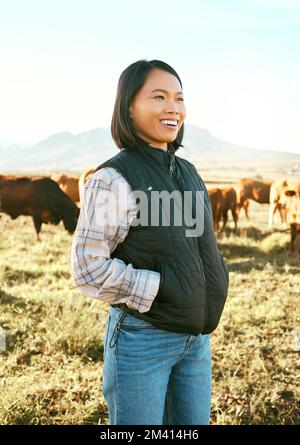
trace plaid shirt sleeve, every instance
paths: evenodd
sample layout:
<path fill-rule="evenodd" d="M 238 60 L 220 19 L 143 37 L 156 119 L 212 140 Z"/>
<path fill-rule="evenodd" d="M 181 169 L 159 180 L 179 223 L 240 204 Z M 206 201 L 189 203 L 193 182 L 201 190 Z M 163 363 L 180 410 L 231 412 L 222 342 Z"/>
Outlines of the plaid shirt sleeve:
<path fill-rule="evenodd" d="M 142 313 L 149 310 L 158 291 L 160 282 L 160 273 L 152 270 L 134 268 L 131 263 L 127 264 L 116 257 L 110 258 L 111 253 L 119 243 L 123 242 L 137 213 L 136 202 L 129 184 L 122 175 L 113 168 L 107 167 L 94 172 L 80 191 L 81 205 L 79 217 L 72 244 L 71 253 L 71 274 L 74 284 L 80 292 L 87 296 L 93 297 L 111 304 L 125 303 L 130 307 Z M 120 196 L 125 198 L 121 206 Z M 117 213 L 117 218 L 111 218 Z M 108 197 L 106 202 L 104 196 Z"/>

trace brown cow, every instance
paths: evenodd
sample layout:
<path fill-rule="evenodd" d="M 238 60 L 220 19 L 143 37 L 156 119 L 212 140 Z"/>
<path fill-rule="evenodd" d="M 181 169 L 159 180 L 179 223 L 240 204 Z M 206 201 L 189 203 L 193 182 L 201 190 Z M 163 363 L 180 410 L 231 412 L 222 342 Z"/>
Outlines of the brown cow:
<path fill-rule="evenodd" d="M 15 179 L 4 179 L 0 180 L 0 211 L 9 214 L 13 220 L 22 215 L 29 215 L 33 217 L 34 224 L 37 235 L 37 240 L 40 240 L 39 235 L 41 229 L 42 223 L 49 223 L 57 225 L 62 220 L 65 228 L 71 235 L 75 230 L 80 210 L 64 192 L 60 188 L 57 183 L 49 178 L 40 176 L 30 177 L 22 177 Z"/>
<path fill-rule="evenodd" d="M 221 214 L 223 219 L 223 225 L 221 231 L 221 232 L 224 231 L 228 220 L 228 212 L 230 209 L 234 222 L 235 226 L 234 230 L 237 231 L 238 213 L 237 195 L 236 190 L 232 187 L 226 187 L 220 189 L 223 197 L 223 205 L 221 210 Z"/>
<path fill-rule="evenodd" d="M 56 173 L 52 175 L 51 174 L 51 179 L 58 183 L 58 184 L 63 191 L 65 193 L 71 198 L 74 203 L 75 203 L 80 201 L 79 192 L 79 178 L 75 176 L 68 175 L 61 173 Z"/>
<path fill-rule="evenodd" d="M 243 208 L 246 216 L 249 221 L 248 207 L 250 199 L 262 204 L 270 202 L 270 189 L 272 182 L 271 180 L 263 180 L 247 178 L 241 178 L 238 183 L 237 188 L 238 212 Z"/>
<path fill-rule="evenodd" d="M 210 188 L 209 187 L 208 192 L 210 198 L 212 211 L 214 228 L 215 232 L 219 233 L 219 225 L 222 213 L 223 205 L 223 196 L 220 188 Z"/>

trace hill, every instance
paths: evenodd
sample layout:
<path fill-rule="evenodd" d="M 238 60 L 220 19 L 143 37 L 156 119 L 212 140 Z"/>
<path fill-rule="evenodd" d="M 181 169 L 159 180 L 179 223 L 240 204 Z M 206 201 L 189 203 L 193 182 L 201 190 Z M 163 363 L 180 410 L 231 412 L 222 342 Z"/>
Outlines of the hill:
<path fill-rule="evenodd" d="M 34 145 L 25 148 L 14 145 L 6 146 L 0 143 L 0 151 L 1 171 L 30 172 L 37 172 L 46 173 L 56 171 L 64 171 L 79 173 L 88 168 L 98 165 L 118 152 L 109 129 L 96 128 L 76 135 L 69 132 L 63 132 L 54 134 Z M 191 161 L 201 170 L 211 167 L 215 170 L 232 167 L 245 166 L 254 168 L 262 165 L 266 166 L 270 165 L 300 173 L 300 154 L 269 150 L 249 148 L 233 144 L 214 137 L 208 130 L 186 124 L 183 142 L 184 147 L 180 148 L 175 154 Z"/>

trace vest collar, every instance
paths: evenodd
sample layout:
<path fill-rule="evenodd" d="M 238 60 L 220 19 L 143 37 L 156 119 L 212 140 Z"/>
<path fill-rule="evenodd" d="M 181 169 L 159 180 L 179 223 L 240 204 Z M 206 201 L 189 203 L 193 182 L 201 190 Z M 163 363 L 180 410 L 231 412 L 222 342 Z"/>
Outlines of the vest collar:
<path fill-rule="evenodd" d="M 164 165 L 168 167 L 172 164 L 174 163 L 174 155 L 169 149 L 165 150 L 161 149 L 157 147 L 151 147 L 145 143 L 140 146 L 138 151 L 146 158 L 151 162 L 158 164 Z"/>

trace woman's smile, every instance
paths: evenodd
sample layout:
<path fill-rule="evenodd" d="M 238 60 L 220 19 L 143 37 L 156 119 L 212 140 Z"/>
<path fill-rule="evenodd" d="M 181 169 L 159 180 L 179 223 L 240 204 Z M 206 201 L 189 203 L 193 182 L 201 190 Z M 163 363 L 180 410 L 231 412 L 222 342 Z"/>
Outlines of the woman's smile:
<path fill-rule="evenodd" d="M 177 120 L 170 119 L 166 119 L 164 120 L 160 120 L 161 123 L 165 128 L 173 130 L 178 130 L 178 125 L 179 121 Z"/>

